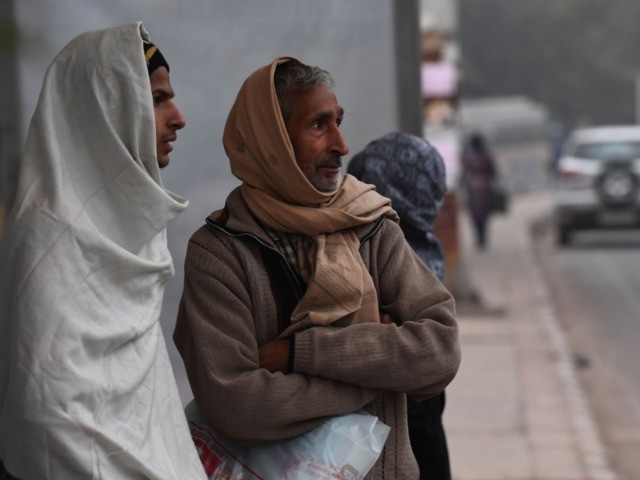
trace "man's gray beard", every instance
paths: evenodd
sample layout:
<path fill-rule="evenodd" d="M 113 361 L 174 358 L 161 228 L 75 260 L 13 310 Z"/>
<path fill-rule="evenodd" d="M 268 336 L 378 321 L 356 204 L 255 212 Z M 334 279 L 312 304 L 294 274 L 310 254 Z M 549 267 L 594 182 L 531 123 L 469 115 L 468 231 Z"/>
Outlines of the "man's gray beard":
<path fill-rule="evenodd" d="M 342 158 L 338 155 L 329 155 L 319 160 L 312 166 L 308 165 L 301 169 L 303 173 L 308 180 L 318 191 L 325 192 L 331 192 L 336 190 L 341 182 L 342 174 L 339 170 L 336 175 L 330 178 L 322 177 L 318 174 L 318 169 L 322 167 L 337 166 L 342 167 Z"/>
<path fill-rule="evenodd" d="M 320 178 L 314 174 L 311 178 L 307 177 L 312 185 L 318 190 L 322 192 L 330 192 L 334 191 L 338 188 L 342 174 L 343 173 L 339 172 L 334 177 L 330 179 Z"/>
<path fill-rule="evenodd" d="M 331 192 L 336 190 L 340 184 L 342 173 L 338 172 L 335 176 L 330 179 L 324 178 L 320 178 L 317 173 L 315 165 L 314 167 L 302 169 L 303 173 L 308 180 L 318 191 L 325 192 Z"/>

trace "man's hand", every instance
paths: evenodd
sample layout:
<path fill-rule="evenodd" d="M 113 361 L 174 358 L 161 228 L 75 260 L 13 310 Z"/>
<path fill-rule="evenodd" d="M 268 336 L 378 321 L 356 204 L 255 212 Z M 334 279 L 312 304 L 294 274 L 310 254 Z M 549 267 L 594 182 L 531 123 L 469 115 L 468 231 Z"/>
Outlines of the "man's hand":
<path fill-rule="evenodd" d="M 391 324 L 395 323 L 395 321 L 393 317 L 389 314 L 382 312 L 380 312 L 380 323 L 385 324 Z"/>
<path fill-rule="evenodd" d="M 272 373 L 279 372 L 288 373 L 289 352 L 290 348 L 290 339 L 284 339 L 282 340 L 276 340 L 268 343 L 259 348 L 259 366 L 268 370 Z"/>

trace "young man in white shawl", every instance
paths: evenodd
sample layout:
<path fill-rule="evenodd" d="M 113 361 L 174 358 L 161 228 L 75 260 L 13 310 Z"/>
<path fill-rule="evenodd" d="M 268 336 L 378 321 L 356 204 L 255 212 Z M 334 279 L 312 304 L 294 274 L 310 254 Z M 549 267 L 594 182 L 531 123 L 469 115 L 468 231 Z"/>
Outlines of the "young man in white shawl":
<path fill-rule="evenodd" d="M 188 205 L 186 201 L 163 187 L 158 169 L 167 165 L 177 131 L 186 124 L 174 101 L 168 66 L 140 22 L 119 27 L 85 33 L 74 39 L 57 55 L 47 72 L 28 134 L 20 171 L 16 200 L 2 245 L 0 289 L 0 462 L 0 478 L 41 479 L 190 479 L 206 478 L 189 433 L 158 321 L 165 284 L 175 271 L 166 241 L 166 225 Z"/>
<path fill-rule="evenodd" d="M 250 444 L 279 441 L 309 431 L 331 417 L 365 408 L 392 428 L 384 449 L 367 479 L 418 479 L 418 469 L 409 444 L 405 395 L 420 399 L 438 395 L 457 373 L 460 355 L 453 297 L 406 243 L 389 200 L 352 176 L 340 173 L 342 158 L 349 150 L 339 128 L 344 114 L 336 99 L 328 72 L 283 56 L 253 73 L 242 86 L 227 120 L 223 140 L 233 173 L 244 183 L 228 196 L 225 208 L 212 214 L 190 240 L 185 265 L 185 283 L 174 339 L 182 355 L 198 408 L 206 422 L 233 441 Z"/>

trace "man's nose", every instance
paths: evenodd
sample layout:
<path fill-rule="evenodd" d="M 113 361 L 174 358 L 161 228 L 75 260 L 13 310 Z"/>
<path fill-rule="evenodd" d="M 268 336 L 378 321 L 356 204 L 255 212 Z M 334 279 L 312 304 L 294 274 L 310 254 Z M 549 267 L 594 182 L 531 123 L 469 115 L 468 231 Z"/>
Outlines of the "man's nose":
<path fill-rule="evenodd" d="M 349 150 L 348 145 L 345 140 L 341 130 L 336 126 L 334 133 L 334 151 L 340 155 L 340 156 L 344 156 L 348 154 Z"/>
<path fill-rule="evenodd" d="M 177 106 L 174 105 L 174 111 L 172 117 L 172 127 L 176 129 L 177 130 L 179 130 L 185 127 L 186 123 L 186 121 L 180 110 Z"/>

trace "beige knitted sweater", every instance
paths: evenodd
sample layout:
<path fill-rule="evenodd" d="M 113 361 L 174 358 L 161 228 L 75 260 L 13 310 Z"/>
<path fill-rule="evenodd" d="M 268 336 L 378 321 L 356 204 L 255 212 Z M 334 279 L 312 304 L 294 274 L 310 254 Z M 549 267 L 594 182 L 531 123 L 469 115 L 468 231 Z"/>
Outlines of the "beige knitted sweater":
<path fill-rule="evenodd" d="M 396 324 L 363 323 L 350 325 L 347 318 L 330 326 L 314 327 L 294 334 L 292 373 L 272 373 L 258 367 L 258 347 L 276 338 L 288 324 L 291 313 L 305 288 L 264 231 L 253 219 L 239 191 L 235 190 L 229 196 L 225 209 L 214 213 L 190 239 L 185 265 L 185 284 L 173 340 L 183 358 L 195 399 L 204 418 L 224 435 L 238 443 L 253 444 L 279 440 L 306 432 L 330 417 L 365 408 L 392 428 L 383 452 L 367 479 L 418 479 L 418 469 L 409 444 L 406 415 L 406 393 L 419 400 L 439 394 L 456 374 L 460 359 L 454 299 L 406 243 L 398 224 L 384 219 L 356 230 L 362 242 L 360 252 L 377 289 L 381 310 L 396 319 Z"/>

